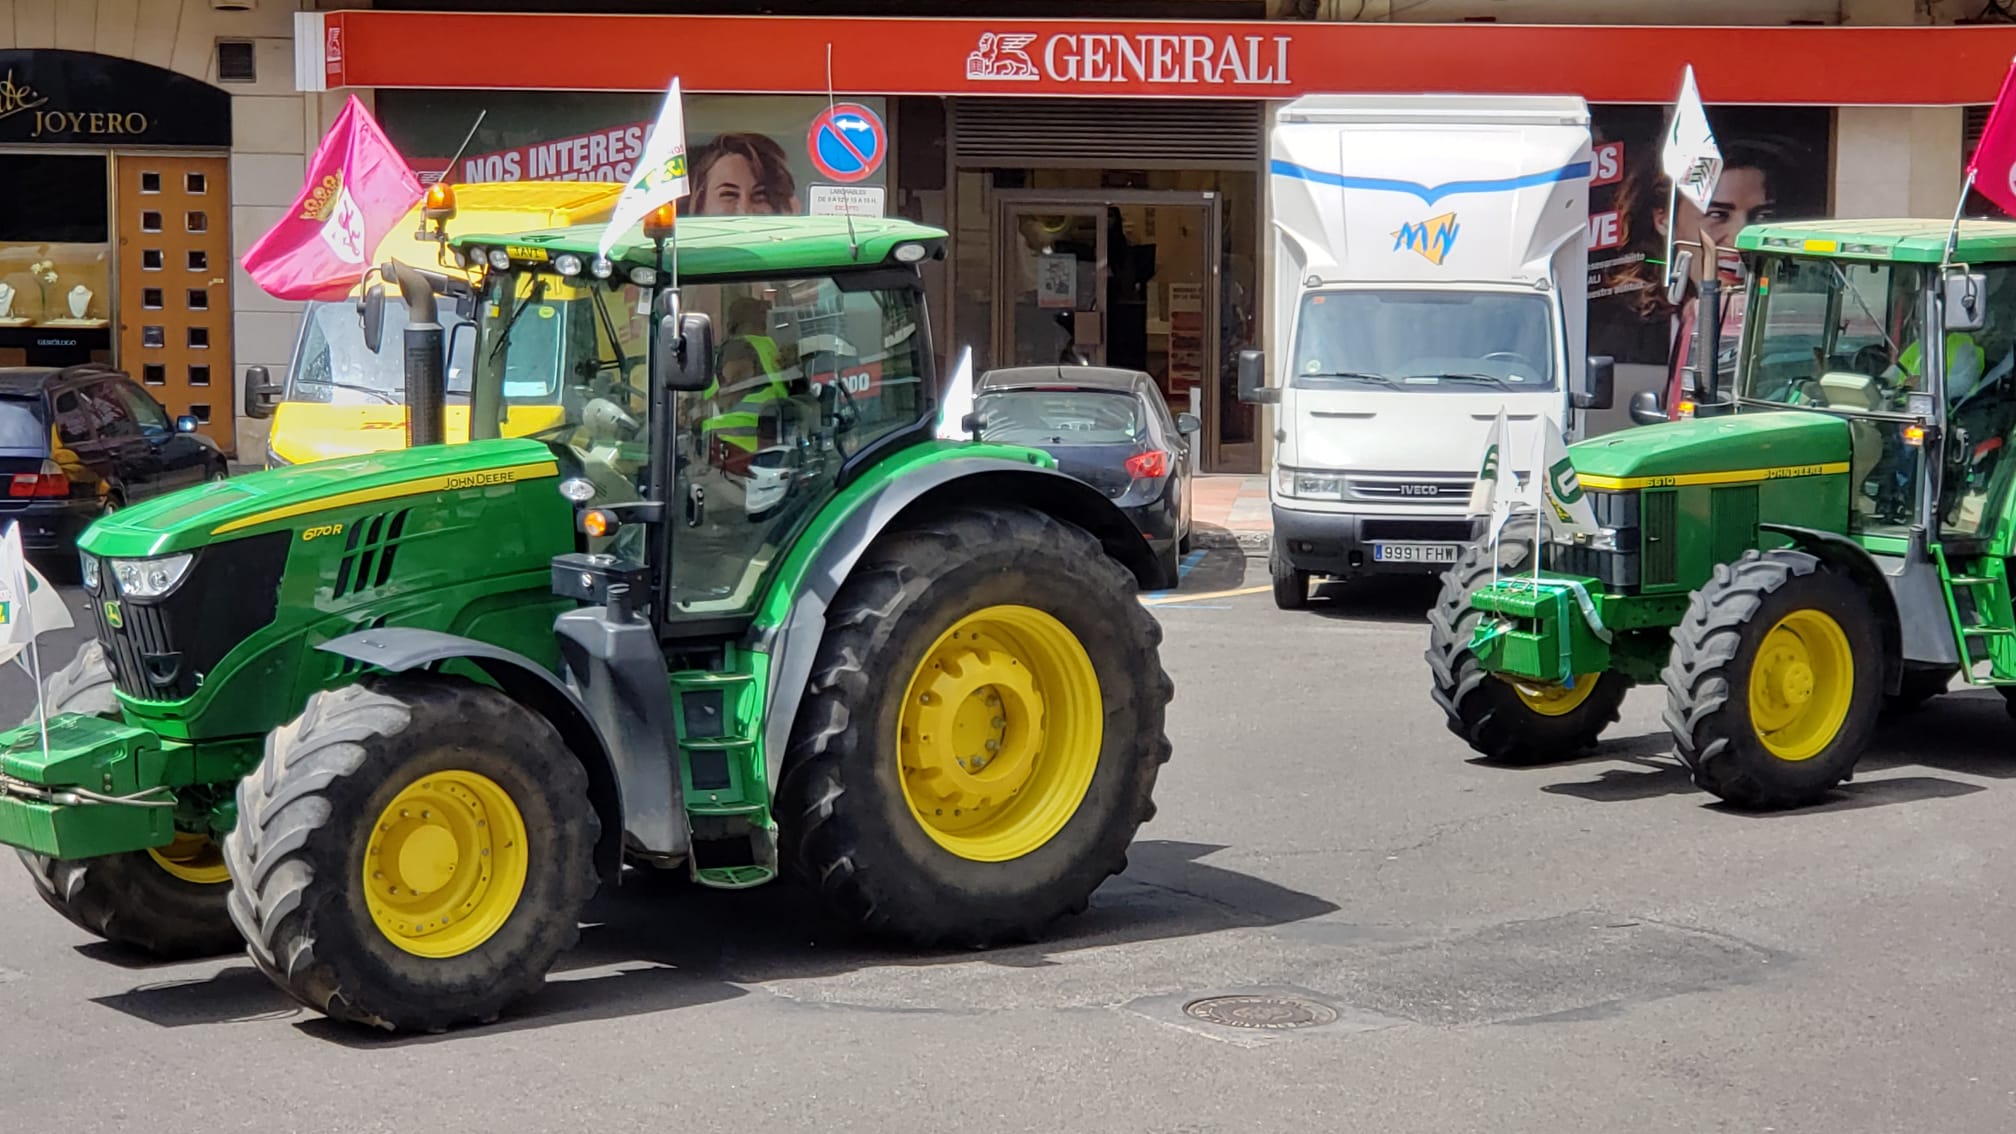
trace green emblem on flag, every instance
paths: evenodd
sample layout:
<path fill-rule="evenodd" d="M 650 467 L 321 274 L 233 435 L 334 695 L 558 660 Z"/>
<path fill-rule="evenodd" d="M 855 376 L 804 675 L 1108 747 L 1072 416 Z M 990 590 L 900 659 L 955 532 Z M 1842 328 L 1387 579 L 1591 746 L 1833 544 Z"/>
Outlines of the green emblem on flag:
<path fill-rule="evenodd" d="M 1495 443 L 1488 446 L 1481 465 L 1477 480 L 1497 480 L 1499 475 L 1499 446 Z"/>
<path fill-rule="evenodd" d="M 12 625 L 12 611 L 13 603 L 9 601 L 0 600 L 0 626 Z"/>
<path fill-rule="evenodd" d="M 114 628 L 123 628 L 123 617 L 121 609 L 121 603 L 117 600 L 106 600 L 103 605 L 103 609 L 107 623 Z"/>
<path fill-rule="evenodd" d="M 1565 504 L 1572 505 L 1582 499 L 1582 493 L 1577 476 L 1570 460 L 1564 457 L 1548 470 L 1549 487 L 1553 495 Z"/>

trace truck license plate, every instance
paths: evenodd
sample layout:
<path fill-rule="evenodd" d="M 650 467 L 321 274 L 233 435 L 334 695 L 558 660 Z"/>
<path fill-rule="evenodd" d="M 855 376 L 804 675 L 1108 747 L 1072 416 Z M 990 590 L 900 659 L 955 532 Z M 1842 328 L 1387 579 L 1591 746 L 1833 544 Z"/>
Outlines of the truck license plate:
<path fill-rule="evenodd" d="M 1374 561 L 1394 563 L 1454 563 L 1459 555 L 1459 545 L 1452 543 L 1416 543 L 1376 542 L 1372 546 Z"/>

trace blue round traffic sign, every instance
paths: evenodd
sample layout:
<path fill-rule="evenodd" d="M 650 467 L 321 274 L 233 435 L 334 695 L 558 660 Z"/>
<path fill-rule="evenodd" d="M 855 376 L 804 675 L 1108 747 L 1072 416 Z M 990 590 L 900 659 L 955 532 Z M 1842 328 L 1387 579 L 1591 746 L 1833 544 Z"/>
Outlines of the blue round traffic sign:
<path fill-rule="evenodd" d="M 861 104 L 845 103 L 835 105 L 819 113 L 813 120 L 808 136 L 808 151 L 815 168 L 825 177 L 842 182 L 855 182 L 867 179 L 881 168 L 888 149 L 886 129 L 878 115 Z"/>

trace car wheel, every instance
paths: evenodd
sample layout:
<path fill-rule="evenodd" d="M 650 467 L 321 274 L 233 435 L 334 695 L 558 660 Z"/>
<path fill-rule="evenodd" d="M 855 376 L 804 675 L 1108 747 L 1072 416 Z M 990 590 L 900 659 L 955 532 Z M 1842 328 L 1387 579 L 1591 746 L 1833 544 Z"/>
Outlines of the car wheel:
<path fill-rule="evenodd" d="M 230 474 L 227 465 L 220 463 L 212 468 L 206 478 L 207 482 L 220 482 L 228 479 Z"/>

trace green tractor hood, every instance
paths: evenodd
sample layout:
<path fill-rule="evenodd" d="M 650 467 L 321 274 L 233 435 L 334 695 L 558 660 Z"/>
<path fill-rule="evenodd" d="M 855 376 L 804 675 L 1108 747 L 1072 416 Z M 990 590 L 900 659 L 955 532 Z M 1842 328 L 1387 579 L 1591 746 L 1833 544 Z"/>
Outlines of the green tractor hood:
<path fill-rule="evenodd" d="M 1849 423 L 1841 418 L 1812 412 L 1787 410 L 1684 420 L 1635 428 L 1574 444 L 1569 450 L 1579 482 L 1585 489 L 1618 490 L 1846 473 L 1851 450 Z"/>
<path fill-rule="evenodd" d="M 558 473 L 554 454 L 544 443 L 522 439 L 505 439 L 381 452 L 253 473 L 158 497 L 120 511 L 93 524 L 79 541 L 80 549 L 101 557 L 143 558 L 190 550 L 224 539 L 301 525 L 303 517 L 360 503 L 513 482 Z"/>

